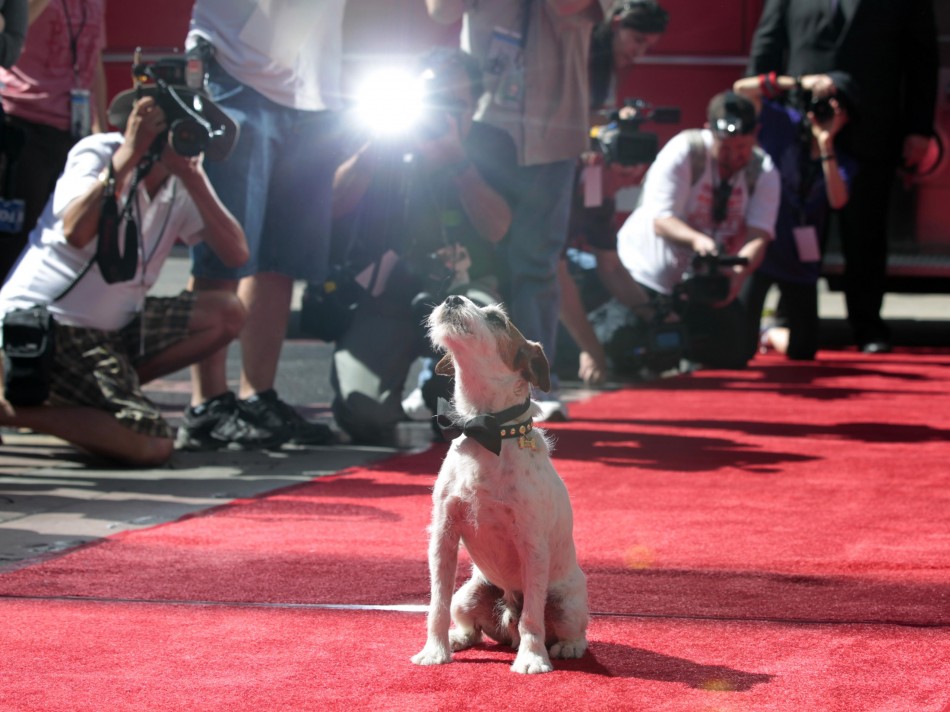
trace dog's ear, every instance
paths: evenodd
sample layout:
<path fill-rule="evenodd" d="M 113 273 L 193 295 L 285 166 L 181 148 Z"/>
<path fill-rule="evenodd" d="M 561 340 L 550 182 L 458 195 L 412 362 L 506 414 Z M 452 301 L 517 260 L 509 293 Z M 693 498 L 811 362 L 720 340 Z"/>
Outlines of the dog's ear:
<path fill-rule="evenodd" d="M 518 348 L 514 362 L 514 370 L 520 371 L 526 380 L 540 390 L 546 392 L 551 388 L 549 364 L 540 343 L 525 341 Z"/>
<path fill-rule="evenodd" d="M 446 353 L 436 365 L 434 371 L 436 374 L 454 378 L 455 373 L 454 370 L 454 363 L 450 354 Z"/>

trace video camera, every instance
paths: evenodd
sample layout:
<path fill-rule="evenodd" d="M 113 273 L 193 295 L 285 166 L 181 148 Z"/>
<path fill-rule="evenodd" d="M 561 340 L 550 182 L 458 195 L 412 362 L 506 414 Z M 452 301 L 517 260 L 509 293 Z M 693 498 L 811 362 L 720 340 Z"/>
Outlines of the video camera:
<path fill-rule="evenodd" d="M 697 254 L 693 256 L 690 269 L 684 274 L 683 279 L 674 289 L 674 298 L 678 300 L 687 300 L 699 303 L 711 304 L 728 298 L 730 287 L 730 278 L 720 270 L 724 268 L 749 264 L 745 257 L 710 254 L 702 255 Z"/>
<path fill-rule="evenodd" d="M 686 312 L 687 303 L 712 304 L 727 298 L 731 281 L 720 269 L 749 263 L 747 258 L 734 256 L 695 255 L 683 281 L 675 287 L 671 297 L 657 295 L 653 302 L 653 317 L 648 321 L 628 319 L 625 323 L 610 330 L 609 338 L 604 341 L 606 350 L 616 373 L 643 377 L 649 373 L 656 374 L 679 368 L 691 345 L 697 342 L 691 337 L 684 322 L 679 319 L 670 319 L 671 315 L 683 316 Z"/>
<path fill-rule="evenodd" d="M 215 136 L 215 130 L 203 114 L 203 99 L 198 93 L 190 92 L 184 97 L 179 88 L 188 85 L 189 61 L 184 57 L 165 57 L 152 62 L 143 62 L 137 54 L 132 69 L 137 89 L 154 87 L 154 97 L 166 116 L 169 125 L 168 141 L 177 154 L 188 157 L 197 156 L 206 150 Z M 156 148 L 167 140 L 164 134 L 156 140 Z"/>
<path fill-rule="evenodd" d="M 629 113 L 622 110 L 614 113 L 611 123 L 592 128 L 591 134 L 597 148 L 605 157 L 607 162 L 627 165 L 650 164 L 655 159 L 659 149 L 659 142 L 656 134 L 639 131 L 643 123 L 652 122 L 663 124 L 671 124 L 680 122 L 680 109 L 675 107 L 654 107 L 640 98 L 625 100 L 625 108 L 633 110 L 633 115 L 628 118 L 619 118 L 623 114 Z"/>

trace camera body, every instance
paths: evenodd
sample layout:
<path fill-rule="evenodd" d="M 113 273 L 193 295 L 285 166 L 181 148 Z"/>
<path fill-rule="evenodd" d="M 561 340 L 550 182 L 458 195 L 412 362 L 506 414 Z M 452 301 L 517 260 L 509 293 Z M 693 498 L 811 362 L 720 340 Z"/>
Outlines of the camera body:
<path fill-rule="evenodd" d="M 693 257 L 690 268 L 684 275 L 683 279 L 674 290 L 674 298 L 678 300 L 685 300 L 697 303 L 712 304 L 726 299 L 729 293 L 731 283 L 729 276 L 722 272 L 723 268 L 748 264 L 748 258 L 733 256 L 726 256 L 713 254 L 697 255 Z"/>
<path fill-rule="evenodd" d="M 192 92 L 183 95 L 176 87 L 187 86 L 189 78 L 189 59 L 184 57 L 165 57 L 152 62 L 138 62 L 133 67 L 133 75 L 141 85 L 155 86 L 155 99 L 165 114 L 169 125 L 167 136 L 163 135 L 156 140 L 155 151 L 167 142 L 175 152 L 186 157 L 197 156 L 206 150 L 214 137 L 214 130 L 202 114 L 202 99 L 200 94 Z"/>
<path fill-rule="evenodd" d="M 641 99 L 627 99 L 624 107 L 635 110 L 631 118 L 619 118 L 620 111 L 611 123 L 596 127 L 591 132 L 597 150 L 604 155 L 607 162 L 622 165 L 635 165 L 652 163 L 659 151 L 659 141 L 656 134 L 640 131 L 641 125 L 648 122 L 667 124 L 678 123 L 680 119 L 680 109 L 673 107 L 654 107 Z"/>

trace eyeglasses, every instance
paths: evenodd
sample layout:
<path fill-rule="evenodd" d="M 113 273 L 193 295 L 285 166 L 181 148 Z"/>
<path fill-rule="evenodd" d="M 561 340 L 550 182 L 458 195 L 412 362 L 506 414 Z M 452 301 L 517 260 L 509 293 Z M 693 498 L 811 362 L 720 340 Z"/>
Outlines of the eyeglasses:
<path fill-rule="evenodd" d="M 729 199 L 733 189 L 731 182 L 727 181 L 721 181 L 713 190 L 712 215 L 713 221 L 718 224 L 724 220 L 727 214 Z"/>

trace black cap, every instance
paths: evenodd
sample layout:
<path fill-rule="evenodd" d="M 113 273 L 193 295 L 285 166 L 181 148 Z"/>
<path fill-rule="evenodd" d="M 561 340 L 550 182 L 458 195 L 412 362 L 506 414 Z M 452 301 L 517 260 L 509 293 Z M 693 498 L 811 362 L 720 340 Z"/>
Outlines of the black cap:
<path fill-rule="evenodd" d="M 757 116 L 755 105 L 748 99 L 731 91 L 724 91 L 714 96 L 708 106 L 707 116 L 710 129 L 719 136 L 726 138 L 731 136 L 752 134 L 755 130 L 757 123 Z"/>
<path fill-rule="evenodd" d="M 229 155 L 238 137 L 239 127 L 227 114 L 202 92 L 198 92 L 186 86 L 173 85 L 171 88 L 182 102 L 192 111 L 204 118 L 211 126 L 214 135 L 205 153 L 206 159 L 213 161 L 222 160 Z M 146 85 L 120 92 L 112 101 L 108 110 L 108 119 L 111 124 L 124 132 L 135 101 L 144 96 L 156 96 L 161 91 L 156 85 Z"/>

